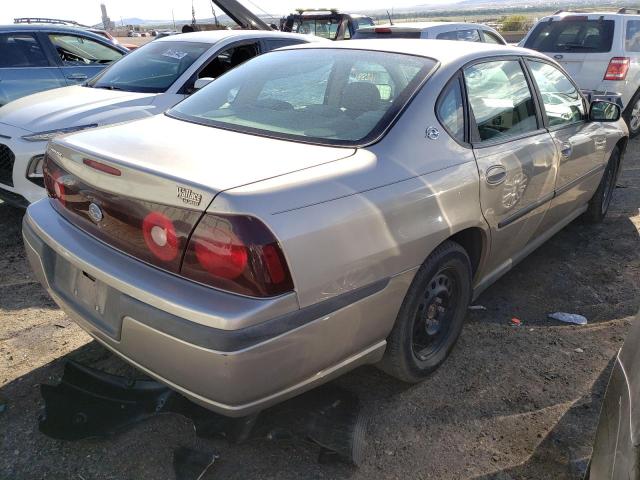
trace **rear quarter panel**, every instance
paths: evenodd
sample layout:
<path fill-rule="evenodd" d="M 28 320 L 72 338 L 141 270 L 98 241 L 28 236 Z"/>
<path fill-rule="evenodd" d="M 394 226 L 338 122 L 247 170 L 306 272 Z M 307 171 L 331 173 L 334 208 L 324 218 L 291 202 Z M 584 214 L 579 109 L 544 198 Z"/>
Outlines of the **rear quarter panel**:
<path fill-rule="evenodd" d="M 480 211 L 478 170 L 471 150 L 461 146 L 447 136 L 435 117 L 434 102 L 444 82 L 432 78 L 384 139 L 376 144 L 359 150 L 351 157 L 276 178 L 225 191 L 216 197 L 209 210 L 246 213 L 259 217 L 272 229 L 282 245 L 290 266 L 301 308 L 381 279 L 406 274 L 412 276 L 434 248 L 455 232 L 470 227 L 479 227 L 486 232 L 487 228 Z M 437 141 L 426 139 L 425 130 L 430 126 L 437 126 L 442 133 Z M 394 319 L 389 317 L 386 329 L 391 330 Z M 402 302 L 403 291 L 395 301 Z"/>

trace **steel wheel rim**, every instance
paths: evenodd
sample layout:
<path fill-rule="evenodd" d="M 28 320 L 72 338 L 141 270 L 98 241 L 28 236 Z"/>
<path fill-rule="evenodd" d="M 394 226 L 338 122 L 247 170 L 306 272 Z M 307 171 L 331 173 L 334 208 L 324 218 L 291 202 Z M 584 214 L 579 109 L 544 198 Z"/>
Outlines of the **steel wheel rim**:
<path fill-rule="evenodd" d="M 633 106 L 630 117 L 629 125 L 631 129 L 631 130 L 635 131 L 639 129 L 640 127 L 640 99 L 636 101 L 636 102 Z"/>
<path fill-rule="evenodd" d="M 455 310 L 460 290 L 456 272 L 451 268 L 444 268 L 437 272 L 429 282 L 417 310 L 413 324 L 411 344 L 413 354 L 418 360 L 423 361 L 440 350 L 448 338 L 452 327 Z"/>

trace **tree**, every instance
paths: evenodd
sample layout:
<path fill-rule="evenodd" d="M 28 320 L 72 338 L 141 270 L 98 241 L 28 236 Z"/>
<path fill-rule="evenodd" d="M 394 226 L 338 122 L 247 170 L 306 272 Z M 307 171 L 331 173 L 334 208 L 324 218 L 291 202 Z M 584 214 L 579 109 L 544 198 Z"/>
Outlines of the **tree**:
<path fill-rule="evenodd" d="M 526 29 L 527 17 L 523 15 L 511 15 L 506 17 L 502 23 L 502 31 L 522 31 Z"/>

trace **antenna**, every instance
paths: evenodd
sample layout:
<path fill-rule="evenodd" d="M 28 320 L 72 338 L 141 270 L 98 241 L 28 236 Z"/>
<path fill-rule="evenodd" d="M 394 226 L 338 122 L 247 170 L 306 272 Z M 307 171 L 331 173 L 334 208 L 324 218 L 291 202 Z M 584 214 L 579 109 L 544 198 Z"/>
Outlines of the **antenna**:
<path fill-rule="evenodd" d="M 387 14 L 389 21 L 390 25 L 394 25 L 393 22 L 392 17 L 389 11 L 390 10 L 387 10 Z"/>
<path fill-rule="evenodd" d="M 196 23 L 195 10 L 193 0 L 192 1 L 192 26 L 194 26 L 195 28 Z"/>

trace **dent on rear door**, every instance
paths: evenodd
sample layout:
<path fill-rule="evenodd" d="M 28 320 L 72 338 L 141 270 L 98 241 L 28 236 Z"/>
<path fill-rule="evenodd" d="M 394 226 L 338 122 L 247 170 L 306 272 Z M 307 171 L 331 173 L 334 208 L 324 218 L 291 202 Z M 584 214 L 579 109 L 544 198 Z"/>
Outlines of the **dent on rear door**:
<path fill-rule="evenodd" d="M 492 231 L 492 252 L 487 267 L 487 272 L 496 272 L 509 266 L 509 262 L 534 240 L 554 193 L 557 155 L 554 143 L 548 132 L 542 129 L 533 98 L 532 92 L 520 63 L 517 59 L 504 59 L 472 65 L 464 70 L 471 112 L 477 126 L 474 133 L 474 151 L 480 174 L 480 199 L 482 211 Z"/>

